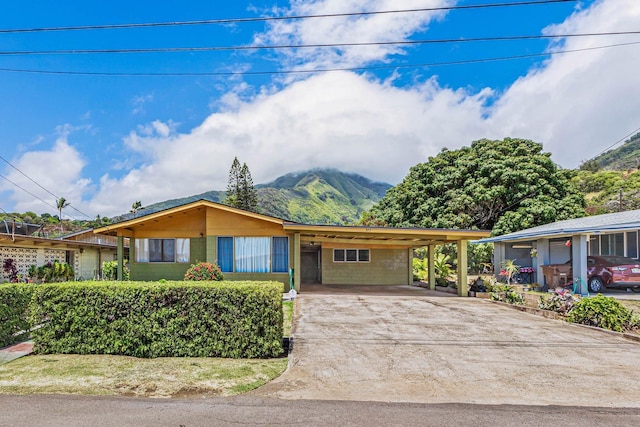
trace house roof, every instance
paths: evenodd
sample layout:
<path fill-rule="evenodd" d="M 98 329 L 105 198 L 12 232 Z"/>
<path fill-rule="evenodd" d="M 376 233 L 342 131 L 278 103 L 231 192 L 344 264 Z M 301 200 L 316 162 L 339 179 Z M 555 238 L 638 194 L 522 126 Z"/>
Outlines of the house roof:
<path fill-rule="evenodd" d="M 145 214 L 134 218 L 128 219 L 102 227 L 95 229 L 93 233 L 110 234 L 115 234 L 120 229 L 125 229 L 150 220 L 154 220 L 165 216 L 177 213 L 186 213 L 190 211 L 198 210 L 204 207 L 209 207 L 250 217 L 277 224 L 283 224 L 286 220 L 236 208 L 222 204 L 209 201 L 209 200 L 202 199 L 196 201 L 155 212 Z"/>
<path fill-rule="evenodd" d="M 475 239 L 489 236 L 490 232 L 483 230 L 455 230 L 411 228 L 373 227 L 302 224 L 252 212 L 205 200 L 199 200 L 157 212 L 126 220 L 96 229 L 93 233 L 116 234 L 120 230 L 124 230 L 145 222 L 156 220 L 162 217 L 179 213 L 186 213 L 208 207 L 225 211 L 281 225 L 285 231 L 300 233 L 302 242 L 338 241 L 344 243 L 354 242 L 387 243 L 399 243 L 409 246 L 423 246 L 429 244 L 436 244 Z"/>
<path fill-rule="evenodd" d="M 636 229 L 640 229 L 640 210 L 629 211 L 590 216 L 556 222 L 539 226 L 504 235 L 479 240 L 478 243 L 512 241 L 533 240 L 546 237 L 563 237 L 575 235 L 600 233 Z"/>
<path fill-rule="evenodd" d="M 109 248 L 113 249 L 115 246 L 109 243 L 92 242 L 88 242 L 65 239 L 53 239 L 33 236 L 15 235 L 4 233 L 0 233 L 0 244 L 8 246 L 31 247 L 33 246 L 54 249 L 60 249 L 65 250 L 70 249 L 89 248 Z"/>

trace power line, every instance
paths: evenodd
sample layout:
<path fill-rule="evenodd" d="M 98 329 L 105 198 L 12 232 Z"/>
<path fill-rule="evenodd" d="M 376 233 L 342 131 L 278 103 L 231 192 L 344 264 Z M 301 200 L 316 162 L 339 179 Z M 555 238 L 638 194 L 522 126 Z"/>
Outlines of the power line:
<path fill-rule="evenodd" d="M 637 129 L 631 132 L 615 142 L 591 158 L 590 160 L 592 160 L 596 158 L 614 147 L 622 142 L 626 141 L 627 139 L 636 134 L 640 132 L 640 128 L 637 128 Z"/>
<path fill-rule="evenodd" d="M 596 50 L 640 44 L 640 41 L 621 43 L 576 49 L 562 50 L 548 52 L 485 58 L 481 58 L 427 63 L 405 64 L 391 64 L 375 66 L 351 67 L 342 67 L 302 70 L 235 71 L 225 72 L 186 72 L 164 73 L 128 73 L 106 72 L 63 71 L 8 68 L 0 68 L 0 72 L 8 72 L 38 74 L 65 75 L 103 76 L 114 77 L 177 77 L 200 76 L 229 76 L 252 75 L 278 75 L 301 74 L 310 74 L 324 72 L 347 71 L 367 71 L 387 69 L 414 68 L 472 64 L 490 62 L 514 60 L 548 56 Z"/>
<path fill-rule="evenodd" d="M 275 45 L 267 46 L 263 45 L 191 47 L 136 48 L 106 49 L 76 49 L 54 50 L 6 51 L 0 51 L 0 55 L 7 56 L 32 55 L 59 55 L 92 54 L 168 53 L 185 52 L 199 52 L 245 50 L 268 50 L 314 48 L 350 47 L 365 46 L 406 45 L 462 43 L 496 41 L 511 41 L 539 39 L 590 37 L 622 35 L 639 35 L 640 31 L 621 31 L 619 32 L 587 33 L 544 35 L 500 36 L 488 37 L 408 40 L 380 42 L 358 42 L 288 45 Z"/>
<path fill-rule="evenodd" d="M 43 203 L 50 207 L 57 210 L 57 207 L 50 204 L 39 197 L 30 192 L 24 188 L 3 175 L 0 175 L 0 177 L 6 180 L 12 184 L 25 192 Z"/>
<path fill-rule="evenodd" d="M 307 15 L 278 16 L 264 17 L 232 18 L 188 21 L 157 22 L 151 23 L 111 24 L 78 26 L 54 27 L 29 28 L 19 29 L 0 29 L 0 34 L 13 33 L 23 33 L 65 31 L 92 30 L 138 28 L 180 26 L 222 24 L 227 24 L 307 19 L 342 17 L 363 16 L 386 14 L 444 11 L 506 7 L 513 7 L 520 6 L 575 2 L 579 0 L 539 0 L 535 1 L 527 1 L 507 3 L 495 3 L 471 5 L 464 5 L 422 8 L 376 11 Z"/>
<path fill-rule="evenodd" d="M 0 159 L 35 184 L 40 188 L 46 192 L 51 195 L 57 200 L 61 199 L 49 190 L 44 187 L 22 171 L 15 166 L 3 157 L 0 155 Z M 49 204 L 38 197 L 34 195 L 10 180 L 2 175 L 2 177 L 24 191 L 33 196 L 44 203 L 47 203 L 49 207 L 53 205 L 49 205 Z M 92 219 L 92 217 L 79 210 L 71 205 L 69 205 L 72 209 L 88 218 Z M 57 207 L 53 208 L 57 209 Z"/>

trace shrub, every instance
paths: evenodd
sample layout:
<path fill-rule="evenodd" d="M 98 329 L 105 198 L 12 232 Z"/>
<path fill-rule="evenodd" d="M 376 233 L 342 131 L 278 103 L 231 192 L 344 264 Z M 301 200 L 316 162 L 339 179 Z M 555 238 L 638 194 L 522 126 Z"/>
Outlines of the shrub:
<path fill-rule="evenodd" d="M 593 326 L 615 331 L 622 332 L 639 327 L 639 319 L 628 309 L 613 298 L 600 295 L 595 296 L 597 297 L 583 299 L 574 306 L 567 319 L 570 322 Z"/>
<path fill-rule="evenodd" d="M 27 284 L 4 284 L 0 286 L 0 348 L 23 340 L 30 330 L 29 316 L 28 308 L 33 292 L 34 286 Z"/>
<path fill-rule="evenodd" d="M 223 281 L 223 274 L 217 264 L 205 262 L 197 262 L 196 264 L 192 264 L 186 272 L 184 278 L 185 281 Z"/>
<path fill-rule="evenodd" d="M 33 324 L 42 324 L 40 328 L 33 331 L 34 350 L 38 353 L 113 354 L 141 357 L 220 357 L 243 358 L 275 357 L 282 352 L 282 283 L 278 282 L 81 282 L 37 285 L 31 307 Z"/>
<path fill-rule="evenodd" d="M 9 258 L 8 258 L 4 260 L 3 265 L 3 270 L 9 277 L 9 282 L 14 283 L 18 282 L 18 270 L 13 259 Z"/>
<path fill-rule="evenodd" d="M 56 260 L 53 263 L 49 262 L 42 266 L 38 267 L 34 270 L 30 268 L 30 273 L 35 272 L 32 278 L 45 283 L 70 281 L 74 279 L 74 272 L 72 267 L 65 262 L 62 263 Z"/>
<path fill-rule="evenodd" d="M 506 302 L 512 304 L 524 304 L 524 297 L 518 292 L 508 285 L 493 285 L 491 288 L 490 299 L 492 300 Z"/>
<path fill-rule="evenodd" d="M 117 276 L 118 260 L 113 260 L 111 261 L 104 261 L 102 264 L 102 278 L 105 280 L 117 280 Z M 129 280 L 130 276 L 130 271 L 127 264 L 127 260 L 124 260 L 123 276 L 123 280 Z"/>
<path fill-rule="evenodd" d="M 554 294 L 540 296 L 538 306 L 540 309 L 553 311 L 566 316 L 581 299 L 578 295 L 573 295 L 570 291 L 562 288 L 557 288 Z"/>

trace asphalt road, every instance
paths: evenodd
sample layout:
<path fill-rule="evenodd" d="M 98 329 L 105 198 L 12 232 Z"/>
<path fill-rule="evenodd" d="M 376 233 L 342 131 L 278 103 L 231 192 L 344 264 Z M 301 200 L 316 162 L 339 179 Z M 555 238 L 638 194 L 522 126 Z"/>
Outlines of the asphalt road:
<path fill-rule="evenodd" d="M 397 403 L 268 399 L 245 396 L 226 398 L 187 400 L 164 400 L 69 396 L 0 396 L 0 426 L 62 426 L 66 427 L 85 426 L 99 427 L 124 426 L 271 426 L 275 425 L 300 426 L 506 426 L 579 426 L 583 427 L 600 426 L 640 426 L 640 409 L 593 408 L 575 407 L 495 405 Z"/>

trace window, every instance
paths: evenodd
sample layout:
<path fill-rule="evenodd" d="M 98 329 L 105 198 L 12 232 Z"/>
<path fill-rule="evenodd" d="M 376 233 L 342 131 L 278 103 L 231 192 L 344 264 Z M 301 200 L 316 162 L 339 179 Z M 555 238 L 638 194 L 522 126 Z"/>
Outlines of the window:
<path fill-rule="evenodd" d="M 284 273 L 288 272 L 289 252 L 289 242 L 288 237 L 273 237 L 272 244 L 272 272 Z"/>
<path fill-rule="evenodd" d="M 136 262 L 171 262 L 186 263 L 190 262 L 190 239 L 135 239 L 135 258 Z"/>
<path fill-rule="evenodd" d="M 334 249 L 333 258 L 333 262 L 370 262 L 370 249 Z"/>
<path fill-rule="evenodd" d="M 233 263 L 234 259 L 233 244 L 233 237 L 217 237 L 217 262 L 222 272 L 233 272 Z"/>
<path fill-rule="evenodd" d="M 270 238 L 266 237 L 235 237 L 235 251 L 236 272 L 243 272 L 260 273 L 269 272 L 270 250 Z"/>
<path fill-rule="evenodd" d="M 624 256 L 624 233 L 617 233 L 613 234 L 601 235 L 601 255 L 613 255 Z"/>

